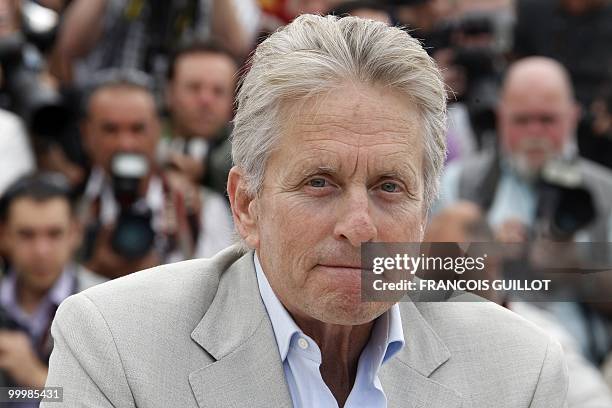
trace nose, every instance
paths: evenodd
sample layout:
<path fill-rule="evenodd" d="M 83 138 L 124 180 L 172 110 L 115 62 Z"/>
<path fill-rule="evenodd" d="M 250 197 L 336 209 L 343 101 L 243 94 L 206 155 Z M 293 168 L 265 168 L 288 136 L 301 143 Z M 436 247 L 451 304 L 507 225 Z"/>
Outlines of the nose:
<path fill-rule="evenodd" d="M 48 239 L 46 239 L 43 237 L 38 237 L 35 242 L 34 244 L 34 248 L 35 252 L 38 257 L 44 257 L 48 256 L 52 249 L 52 246 Z"/>
<path fill-rule="evenodd" d="M 359 247 L 361 243 L 377 240 L 377 229 L 372 217 L 368 193 L 365 188 L 356 188 L 346 192 L 343 196 L 343 201 L 340 207 L 340 213 L 334 229 L 334 237 L 338 240 L 347 241 L 354 247 Z"/>
<path fill-rule="evenodd" d="M 531 117 L 526 124 L 526 130 L 528 134 L 541 134 L 545 128 L 545 125 L 543 120 L 542 120 L 538 117 Z"/>
<path fill-rule="evenodd" d="M 200 104 L 204 106 L 209 106 L 212 102 L 214 98 L 213 91 L 207 87 L 202 87 L 202 88 L 199 92 L 198 97 Z"/>
<path fill-rule="evenodd" d="M 139 135 L 133 132 L 125 131 L 127 132 L 123 132 L 119 135 L 118 146 L 120 151 L 137 151 L 140 144 Z"/>

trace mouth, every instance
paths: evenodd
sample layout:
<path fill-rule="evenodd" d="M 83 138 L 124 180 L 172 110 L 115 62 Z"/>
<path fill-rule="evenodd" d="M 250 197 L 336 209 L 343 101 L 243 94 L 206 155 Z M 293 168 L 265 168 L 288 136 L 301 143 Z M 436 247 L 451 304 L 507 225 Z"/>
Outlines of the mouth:
<path fill-rule="evenodd" d="M 353 272 L 370 271 L 373 269 L 369 268 L 364 268 L 363 269 L 361 265 L 347 264 L 318 264 L 317 266 L 328 269 L 339 270 L 344 270 L 348 272 L 353 271 Z"/>

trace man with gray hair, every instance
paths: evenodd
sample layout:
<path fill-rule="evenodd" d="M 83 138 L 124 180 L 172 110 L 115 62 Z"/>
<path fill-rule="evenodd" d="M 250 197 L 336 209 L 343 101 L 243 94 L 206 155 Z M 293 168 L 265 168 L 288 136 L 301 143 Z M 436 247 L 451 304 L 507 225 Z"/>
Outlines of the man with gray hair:
<path fill-rule="evenodd" d="M 259 45 L 240 90 L 233 139 L 234 166 L 227 181 L 235 224 L 242 242 L 207 260 L 192 260 L 137 273 L 71 298 L 60 307 L 52 331 L 55 341 L 47 386 L 63 386 L 64 404 L 74 406 L 290 407 L 551 407 L 564 407 L 567 381 L 560 347 L 529 323 L 493 304 L 478 302 L 453 303 L 367 302 L 361 299 L 360 247 L 363 242 L 421 242 L 430 203 L 434 200 L 445 153 L 445 92 L 438 69 L 417 41 L 401 30 L 370 20 L 303 15 Z"/>

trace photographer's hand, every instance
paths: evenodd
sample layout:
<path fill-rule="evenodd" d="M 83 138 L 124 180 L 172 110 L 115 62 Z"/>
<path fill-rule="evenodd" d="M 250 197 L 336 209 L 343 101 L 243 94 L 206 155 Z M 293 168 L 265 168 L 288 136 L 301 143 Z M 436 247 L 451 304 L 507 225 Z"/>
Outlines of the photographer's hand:
<path fill-rule="evenodd" d="M 503 243 L 522 243 L 526 241 L 528 237 L 528 230 L 526 225 L 519 220 L 514 218 L 510 218 L 502 223 L 502 224 L 495 228 L 495 236 L 497 241 Z"/>
<path fill-rule="evenodd" d="M 44 363 L 39 360 L 34 351 L 30 340 L 25 333 L 17 331 L 0 330 L 0 369 L 5 370 L 20 386 L 33 387 L 44 387 L 48 370 Z"/>
<path fill-rule="evenodd" d="M 202 160 L 197 160 L 187 155 L 182 154 L 178 153 L 171 153 L 169 159 L 170 164 L 174 166 L 179 171 L 195 183 L 199 183 L 203 178 L 205 174 L 205 169 L 204 164 Z"/>

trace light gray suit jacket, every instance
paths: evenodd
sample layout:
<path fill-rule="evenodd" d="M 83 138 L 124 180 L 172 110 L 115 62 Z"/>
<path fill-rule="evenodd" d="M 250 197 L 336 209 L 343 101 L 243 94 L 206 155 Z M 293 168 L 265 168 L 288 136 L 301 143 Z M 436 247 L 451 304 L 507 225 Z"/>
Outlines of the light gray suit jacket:
<path fill-rule="evenodd" d="M 100 285 L 67 299 L 59 308 L 52 329 L 55 346 L 51 359 L 47 386 L 64 386 L 64 406 L 75 407 L 291 407 L 291 401 L 272 327 L 258 290 L 252 252 L 243 255 L 237 247 L 231 247 L 209 260 L 198 259 L 154 268 Z M 567 375 L 560 347 L 534 326 L 509 311 L 488 302 L 421 303 L 403 302 L 400 306 L 406 344 L 402 351 L 381 368 L 380 377 L 390 407 L 421 407 L 444 408 L 467 407 L 508 408 L 537 407 L 555 408 L 565 406 Z M 61 404 L 43 403 L 42 407 L 55 408 Z"/>

